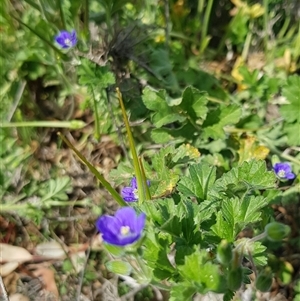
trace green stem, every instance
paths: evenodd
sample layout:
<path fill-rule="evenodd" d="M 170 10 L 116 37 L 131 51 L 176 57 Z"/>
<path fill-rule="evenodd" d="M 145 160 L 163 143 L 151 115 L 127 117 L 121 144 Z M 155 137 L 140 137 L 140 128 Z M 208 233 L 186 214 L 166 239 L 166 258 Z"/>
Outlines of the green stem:
<path fill-rule="evenodd" d="M 113 187 L 105 179 L 91 163 L 77 150 L 69 140 L 60 133 L 58 133 L 59 137 L 68 145 L 68 147 L 72 149 L 76 154 L 85 164 L 89 169 L 97 178 L 101 183 L 108 191 L 110 193 L 120 206 L 127 206 L 127 204 Z"/>
<path fill-rule="evenodd" d="M 165 29 L 165 39 L 166 50 L 169 51 L 170 37 L 170 9 L 169 0 L 164 0 L 165 19 L 165 24 L 166 22 Z"/>
<path fill-rule="evenodd" d="M 244 47 L 242 53 L 242 58 L 244 62 L 247 59 L 251 43 L 252 37 L 253 26 L 253 22 L 251 19 L 250 22 L 249 26 L 248 31 L 244 45 Z"/>
<path fill-rule="evenodd" d="M 121 93 L 118 87 L 116 90 L 120 105 L 121 108 L 127 134 L 128 137 L 130 150 L 133 158 L 133 162 L 135 174 L 137 180 L 138 200 L 140 204 L 143 203 L 143 202 L 145 198 L 144 187 L 143 183 L 141 170 L 135 146 L 134 141 L 131 130 L 126 112 L 123 101 Z"/>
<path fill-rule="evenodd" d="M 83 121 L 77 120 L 72 120 L 70 121 L 32 121 L 12 122 L 8 122 L 0 123 L 0 128 L 25 127 L 39 127 L 60 128 L 80 129 L 86 126 L 86 125 Z"/>
<path fill-rule="evenodd" d="M 84 31 L 86 38 L 89 38 L 89 0 L 85 0 L 84 3 Z"/>
<path fill-rule="evenodd" d="M 208 26 L 209 21 L 214 0 L 209 0 L 207 4 L 207 5 L 204 16 L 203 25 L 201 31 L 201 50 L 205 42 L 207 36 Z"/>
<path fill-rule="evenodd" d="M 95 137 L 98 141 L 100 138 L 100 130 L 99 113 L 97 107 L 97 102 L 96 102 L 94 90 L 92 85 L 89 87 L 91 87 L 93 99 L 94 108 L 95 116 Z"/>
<path fill-rule="evenodd" d="M 139 157 L 139 162 L 141 170 L 142 178 L 145 190 L 146 198 L 147 200 L 151 200 L 151 196 L 149 188 L 147 184 L 147 180 L 144 168 L 143 166 L 142 159 L 143 158 Z"/>
<path fill-rule="evenodd" d="M 264 232 L 250 239 L 249 242 L 255 242 L 263 239 L 268 236 L 266 234 L 266 233 Z"/>
<path fill-rule="evenodd" d="M 272 146 L 272 142 L 269 142 L 269 139 L 266 138 L 262 140 L 266 143 L 268 148 L 274 153 L 278 155 L 280 157 L 296 164 L 300 166 L 300 161 L 293 157 L 287 154 L 285 154 L 278 150 L 276 147 Z"/>
<path fill-rule="evenodd" d="M 64 14 L 62 5 L 63 1 L 59 0 L 56 1 L 58 8 L 59 6 L 59 10 L 62 23 L 63 27 L 63 29 L 67 30 L 66 26 L 66 22 Z"/>
<path fill-rule="evenodd" d="M 49 201 L 45 204 L 41 206 L 43 208 L 48 208 L 54 206 L 67 206 L 74 205 L 85 206 L 87 205 L 87 201 L 85 200 L 83 200 L 81 201 L 72 202 L 68 201 Z M 29 204 L 27 203 L 23 203 L 21 204 L 2 204 L 1 207 L 1 211 L 4 212 L 16 211 L 20 210 L 25 209 L 27 208 Z M 40 208 L 38 205 L 37 208 L 41 209 Z M 30 205 L 34 207 L 36 206 L 32 205 Z"/>
<path fill-rule="evenodd" d="M 264 43 L 265 53 L 267 56 L 268 57 L 269 50 L 268 47 L 269 47 L 268 45 L 269 41 L 268 36 L 269 29 L 268 28 L 268 23 L 269 19 L 268 12 L 269 14 L 268 9 L 269 5 L 268 0 L 263 0 L 264 13 L 263 17 L 264 27 L 265 34 L 264 32 L 264 39 L 263 37 Z"/>

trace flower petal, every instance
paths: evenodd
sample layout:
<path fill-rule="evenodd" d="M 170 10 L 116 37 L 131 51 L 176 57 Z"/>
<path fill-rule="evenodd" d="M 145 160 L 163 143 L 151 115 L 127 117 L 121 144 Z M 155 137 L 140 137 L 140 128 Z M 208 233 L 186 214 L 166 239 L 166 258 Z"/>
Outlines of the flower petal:
<path fill-rule="evenodd" d="M 124 187 L 121 191 L 122 198 L 127 202 L 133 202 L 138 200 L 138 199 L 135 194 L 134 191 L 135 190 L 131 187 Z"/>
<path fill-rule="evenodd" d="M 131 181 L 130 185 L 133 189 L 137 189 L 137 181 L 136 177 L 133 177 Z"/>

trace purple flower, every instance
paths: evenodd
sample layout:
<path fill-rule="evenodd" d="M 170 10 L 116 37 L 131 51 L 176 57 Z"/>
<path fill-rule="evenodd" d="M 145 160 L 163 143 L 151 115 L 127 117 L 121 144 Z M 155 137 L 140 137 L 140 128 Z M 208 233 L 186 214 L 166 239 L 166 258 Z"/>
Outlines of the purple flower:
<path fill-rule="evenodd" d="M 131 181 L 130 186 L 124 187 L 121 191 L 122 198 L 127 202 L 134 202 L 138 200 L 138 196 L 137 183 L 136 177 L 133 177 Z M 147 185 L 150 186 L 150 182 L 151 181 L 147 180 Z"/>
<path fill-rule="evenodd" d="M 122 207 L 116 212 L 114 217 L 106 215 L 102 216 L 97 220 L 96 225 L 97 229 L 102 233 L 102 238 L 106 243 L 114 245 L 123 246 L 134 243 L 136 241 L 140 238 L 145 225 L 146 216 L 143 212 L 138 216 L 133 208 L 129 207 Z"/>
<path fill-rule="evenodd" d="M 71 32 L 70 32 L 63 30 L 64 31 L 60 31 L 60 32 L 56 37 L 55 35 L 55 40 L 59 45 L 61 47 L 65 49 L 71 48 L 75 46 L 77 43 L 77 38 L 76 31 L 74 30 Z"/>
<path fill-rule="evenodd" d="M 276 163 L 273 167 L 275 173 L 279 179 L 284 180 L 288 180 L 293 179 L 295 178 L 295 174 L 292 171 L 292 169 L 289 163 L 285 162 L 281 163 Z"/>

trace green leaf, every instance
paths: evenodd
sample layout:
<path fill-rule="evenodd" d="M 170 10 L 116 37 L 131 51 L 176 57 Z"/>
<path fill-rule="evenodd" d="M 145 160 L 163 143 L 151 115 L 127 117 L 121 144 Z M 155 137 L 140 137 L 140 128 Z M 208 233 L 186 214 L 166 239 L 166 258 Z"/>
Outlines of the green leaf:
<path fill-rule="evenodd" d="M 107 244 L 103 244 L 103 245 L 107 252 L 116 257 L 120 257 L 125 253 L 125 249 L 122 247 L 114 245 Z"/>
<path fill-rule="evenodd" d="M 221 238 L 226 239 L 231 242 L 235 239 L 236 235 L 242 230 L 245 225 L 259 221 L 261 218 L 261 209 L 267 205 L 266 199 L 262 196 L 247 196 L 241 199 L 236 197 L 228 199 L 223 199 L 222 204 L 221 211 L 217 216 L 217 222 L 212 228 L 213 232 L 217 234 Z"/>
<path fill-rule="evenodd" d="M 158 128 L 162 127 L 164 125 L 169 124 L 176 121 L 180 122 L 184 121 L 187 117 L 182 116 L 174 110 L 174 108 L 168 105 L 168 97 L 165 90 L 161 90 L 157 92 L 147 87 L 143 90 L 143 96 L 142 98 L 145 105 L 148 109 L 156 112 L 152 114 L 152 120 L 155 126 Z"/>
<path fill-rule="evenodd" d="M 165 279 L 169 277 L 175 272 L 175 268 L 171 264 L 168 258 L 170 251 L 169 247 L 170 243 L 168 239 L 155 233 L 154 229 L 148 226 L 146 237 L 144 243 L 145 248 L 143 254 L 143 259 L 147 262 L 147 266 L 151 267 L 153 270 L 153 275 L 160 280 Z"/>
<path fill-rule="evenodd" d="M 228 172 L 224 174 L 221 178 L 216 181 L 212 188 L 218 191 L 224 191 L 233 195 L 238 192 L 245 192 L 249 189 L 267 189 L 275 187 L 276 177 L 274 172 L 267 170 L 265 161 L 261 160 L 258 161 L 254 160 L 248 161 L 250 162 L 245 161 L 240 166 L 233 168 Z"/>
<path fill-rule="evenodd" d="M 192 300 L 192 296 L 197 292 L 196 288 L 189 283 L 187 282 L 181 282 L 180 284 L 173 286 L 172 287 L 170 293 L 170 301 L 175 301 Z"/>
<path fill-rule="evenodd" d="M 148 109 L 154 111 L 152 115 L 152 120 L 154 124 L 158 129 L 165 125 L 175 122 L 182 122 L 188 119 L 192 120 L 193 124 L 199 123 L 199 119 L 203 120 L 206 116 L 207 110 L 207 94 L 196 89 L 191 87 L 187 87 L 184 91 L 181 98 L 176 99 L 172 99 L 167 95 L 165 90 L 161 90 L 157 92 L 152 90 L 149 88 L 145 88 L 143 92 L 143 101 Z"/>
<path fill-rule="evenodd" d="M 192 87 L 187 87 L 184 91 L 182 96 L 182 100 L 179 106 L 185 113 L 186 114 L 195 121 L 198 121 L 199 117 L 201 119 L 205 119 L 208 110 L 207 105 L 207 93 L 205 92 L 201 92 L 198 90 Z"/>
<path fill-rule="evenodd" d="M 151 132 L 151 139 L 156 143 L 167 143 L 171 142 L 174 138 L 173 136 L 168 133 L 165 129 L 159 128 L 161 129 L 153 129 Z"/>
<path fill-rule="evenodd" d="M 174 151 L 174 155 L 172 159 L 173 162 L 177 164 L 182 164 L 192 160 L 192 159 L 196 159 L 200 157 L 200 154 L 197 148 L 194 147 L 189 144 L 182 144 L 181 146 Z"/>
<path fill-rule="evenodd" d="M 109 70 L 108 66 L 102 66 L 96 65 L 88 60 L 82 57 L 81 62 L 81 66 L 78 68 L 79 82 L 82 85 L 97 87 L 104 89 L 110 86 L 111 85 L 115 84 L 115 79 L 114 74 L 110 71 Z"/>
<path fill-rule="evenodd" d="M 216 224 L 211 227 L 211 229 L 216 235 L 222 239 L 225 239 L 229 241 L 230 242 L 234 241 L 235 236 L 234 235 L 235 231 L 234 233 L 233 223 L 229 224 L 228 224 L 227 220 L 223 218 L 223 215 L 221 211 L 220 210 L 217 214 L 216 220 Z"/>
<path fill-rule="evenodd" d="M 109 177 L 115 184 L 117 186 L 127 181 L 128 181 L 128 185 L 133 175 L 133 167 L 128 161 L 124 161 L 119 163 L 117 169 L 110 170 Z"/>
<path fill-rule="evenodd" d="M 249 253 L 250 253 L 255 265 L 261 266 L 265 266 L 266 265 L 268 260 L 265 252 L 267 248 L 260 242 L 258 241 L 254 242 L 250 240 L 252 239 L 247 238 L 243 238 L 234 242 L 234 244 L 236 248 L 236 250 L 239 250 L 242 255 L 249 259 Z"/>
<path fill-rule="evenodd" d="M 231 105 L 229 106 L 221 106 L 217 109 L 213 111 L 209 112 L 204 123 L 203 124 L 203 138 L 224 139 L 225 137 L 225 133 L 223 128 L 227 125 L 234 124 L 238 122 L 241 116 L 242 112 L 240 107 L 236 105 Z"/>
<path fill-rule="evenodd" d="M 262 196 L 246 196 L 241 202 L 241 204 L 239 216 L 240 222 L 247 223 L 251 223 L 259 221 L 261 218 L 261 212 L 258 211 L 267 205 L 267 203 L 266 199 Z"/>
<path fill-rule="evenodd" d="M 189 166 L 189 177 L 183 177 L 176 188 L 186 196 L 196 196 L 199 200 L 203 200 L 207 199 L 207 195 L 209 190 L 212 186 L 215 181 L 216 177 L 216 168 L 212 166 L 205 162 Z"/>
<path fill-rule="evenodd" d="M 113 260 L 115 261 L 110 261 L 105 264 L 108 270 L 116 274 L 121 275 L 128 276 L 131 274 L 132 268 L 130 264 L 126 262 L 117 260 Z"/>
<path fill-rule="evenodd" d="M 283 88 L 283 92 L 282 93 L 289 103 L 290 104 L 285 104 L 280 107 L 280 112 L 285 119 L 288 123 L 298 122 L 299 124 L 300 120 L 300 78 L 298 75 L 294 75 L 289 77 L 287 81 L 287 85 Z"/>
<path fill-rule="evenodd" d="M 39 192 L 42 198 L 41 201 L 46 207 L 48 201 L 51 207 L 50 201 L 56 200 L 61 201 L 67 201 L 69 198 L 66 192 L 70 192 L 72 188 L 71 185 L 71 179 L 68 177 L 61 177 L 63 178 L 51 179 L 47 182 L 44 183 L 43 187 L 40 187 Z"/>
<path fill-rule="evenodd" d="M 299 145 L 300 145 L 300 122 L 298 121 L 299 122 L 291 123 L 285 123 L 283 127 L 283 131 L 287 134 L 288 144 L 292 146 Z M 300 116 L 300 113 L 299 114 Z"/>
<path fill-rule="evenodd" d="M 218 291 L 222 286 L 222 281 L 221 276 L 219 273 L 219 269 L 218 265 L 215 265 L 210 262 L 207 262 L 208 256 L 207 252 L 203 250 L 196 250 L 194 253 L 185 257 L 185 262 L 183 266 L 178 266 L 179 271 L 181 275 L 184 279 L 189 281 L 193 283 L 196 283 L 198 292 L 203 293 L 210 291 Z"/>

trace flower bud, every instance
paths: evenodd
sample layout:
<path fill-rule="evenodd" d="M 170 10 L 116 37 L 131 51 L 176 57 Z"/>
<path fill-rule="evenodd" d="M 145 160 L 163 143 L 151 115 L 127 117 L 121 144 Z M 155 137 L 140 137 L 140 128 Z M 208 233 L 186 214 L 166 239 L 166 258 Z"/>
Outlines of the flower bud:
<path fill-rule="evenodd" d="M 258 276 L 256 280 L 255 285 L 256 289 L 261 291 L 262 292 L 267 292 L 271 289 L 272 283 L 272 276 L 270 272 L 268 271 L 262 271 Z"/>
<path fill-rule="evenodd" d="M 284 238 L 289 235 L 290 231 L 290 227 L 281 223 L 276 222 L 272 222 L 272 223 L 267 224 L 265 228 L 265 232 L 268 239 L 274 241 L 280 241 Z"/>
<path fill-rule="evenodd" d="M 228 280 L 228 285 L 229 289 L 233 290 L 234 291 L 238 290 L 241 287 L 243 278 L 243 271 L 241 266 L 237 266 L 239 267 L 229 270 L 228 277 L 227 282 Z"/>
<path fill-rule="evenodd" d="M 222 240 L 218 246 L 217 251 L 217 259 L 222 265 L 227 266 L 228 266 L 232 259 L 232 249 L 231 245 L 226 241 L 228 240 Z"/>

